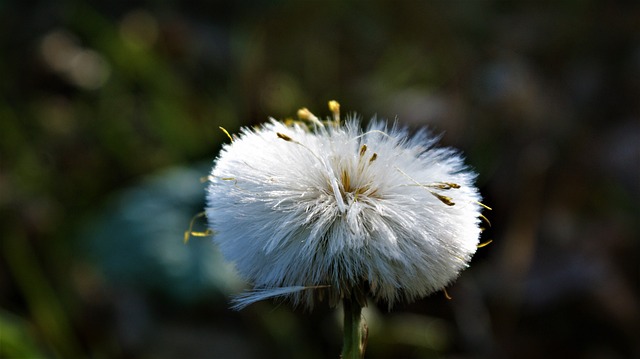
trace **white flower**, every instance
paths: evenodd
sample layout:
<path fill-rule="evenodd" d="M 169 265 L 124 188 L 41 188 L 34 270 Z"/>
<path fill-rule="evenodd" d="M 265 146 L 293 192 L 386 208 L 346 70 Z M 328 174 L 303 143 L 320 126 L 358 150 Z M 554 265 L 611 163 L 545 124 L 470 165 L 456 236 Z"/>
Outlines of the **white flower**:
<path fill-rule="evenodd" d="M 246 128 L 222 149 L 209 178 L 206 214 L 216 242 L 227 259 L 234 262 L 240 275 L 252 283 L 256 289 L 237 299 L 237 308 L 268 297 L 283 296 L 310 309 L 316 300 L 326 300 L 333 306 L 343 297 L 354 296 L 363 305 L 366 297 L 386 301 L 390 306 L 397 301 L 409 302 L 444 288 L 467 266 L 478 245 L 481 211 L 480 196 L 473 183 L 476 175 L 468 170 L 457 151 L 436 146 L 437 139 L 424 130 L 410 137 L 408 130 L 394 124 L 390 129 L 384 121 L 372 120 L 365 131 L 355 116 L 340 124 L 337 103 L 331 102 L 334 119 L 322 122 L 305 109 L 300 114 L 311 126 L 298 121 L 287 124 L 274 120 L 254 129 Z"/>

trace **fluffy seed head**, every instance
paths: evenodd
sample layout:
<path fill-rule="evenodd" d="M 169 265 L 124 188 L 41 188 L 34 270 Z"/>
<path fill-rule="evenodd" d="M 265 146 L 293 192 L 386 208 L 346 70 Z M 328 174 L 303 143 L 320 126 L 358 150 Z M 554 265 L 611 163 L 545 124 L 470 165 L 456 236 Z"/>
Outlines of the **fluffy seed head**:
<path fill-rule="evenodd" d="M 216 242 L 227 259 L 234 262 L 240 275 L 252 283 L 256 289 L 236 299 L 237 308 L 272 296 L 285 296 L 294 303 L 310 308 L 320 299 L 334 306 L 342 297 L 353 296 L 364 305 L 366 297 L 386 301 L 390 306 L 399 301 L 409 302 L 444 288 L 467 266 L 478 245 L 481 206 L 479 193 L 473 184 L 475 174 L 467 169 L 460 155 L 452 149 L 435 147 L 437 139 L 424 130 L 410 136 L 406 128 L 373 119 L 365 130 L 356 116 L 340 123 L 338 102 L 330 102 L 333 118 L 322 122 L 306 109 L 300 113 L 307 122 L 292 121 L 288 124 L 272 119 L 258 128 L 245 128 L 224 147 L 215 162 L 207 189 L 206 214 Z"/>

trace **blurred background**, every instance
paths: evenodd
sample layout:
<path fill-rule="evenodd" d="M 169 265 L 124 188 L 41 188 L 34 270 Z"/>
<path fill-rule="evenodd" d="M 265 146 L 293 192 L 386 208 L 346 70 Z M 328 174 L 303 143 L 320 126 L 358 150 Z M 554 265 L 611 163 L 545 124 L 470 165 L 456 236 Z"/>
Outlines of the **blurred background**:
<path fill-rule="evenodd" d="M 388 311 L 385 305 L 371 305 L 365 313 L 370 332 L 366 358 L 640 358 L 640 4 L 632 1 L 291 1 L 22 1 L 0 0 L 0 358 L 338 358 L 341 345 L 341 311 L 322 307 L 310 314 L 277 302 L 258 303 L 240 312 L 229 311 L 228 296 L 246 288 L 208 238 L 193 237 L 183 245 L 183 233 L 204 204 L 203 178 L 226 139 L 219 126 L 236 133 L 240 127 L 294 115 L 304 105 L 320 116 L 328 115 L 327 100 L 337 99 L 345 111 L 398 120 L 415 128 L 426 125 L 443 134 L 442 143 L 460 148 L 476 172 L 492 226 L 481 238 L 494 242 L 478 251 L 468 270 L 448 289 L 452 301 L 441 293 Z M 204 230 L 203 221 L 196 220 L 194 230 Z"/>

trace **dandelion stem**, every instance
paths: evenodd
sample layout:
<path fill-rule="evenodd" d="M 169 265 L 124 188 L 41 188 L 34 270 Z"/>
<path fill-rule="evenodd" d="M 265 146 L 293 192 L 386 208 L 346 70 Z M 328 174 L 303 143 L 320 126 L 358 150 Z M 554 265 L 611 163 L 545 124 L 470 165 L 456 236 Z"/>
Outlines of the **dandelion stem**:
<path fill-rule="evenodd" d="M 366 329 L 362 321 L 362 307 L 354 297 L 343 299 L 344 317 L 343 351 L 342 352 L 341 359 L 360 359 L 364 358 L 364 354 L 366 342 Z"/>

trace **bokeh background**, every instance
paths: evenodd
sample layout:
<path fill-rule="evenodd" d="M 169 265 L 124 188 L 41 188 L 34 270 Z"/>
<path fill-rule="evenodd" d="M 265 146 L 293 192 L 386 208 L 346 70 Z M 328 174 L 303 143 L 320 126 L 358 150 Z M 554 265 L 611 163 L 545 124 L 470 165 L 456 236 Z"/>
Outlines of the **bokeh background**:
<path fill-rule="evenodd" d="M 632 1 L 299 1 L 285 0 L 225 1 L 3 1 L 0 9 L 0 358 L 338 358 L 341 344 L 340 311 L 322 307 L 312 313 L 291 309 L 286 303 L 264 302 L 238 312 L 228 310 L 228 296 L 245 288 L 208 238 L 193 237 L 183 245 L 183 235 L 192 217 L 203 209 L 203 186 L 201 182 L 226 137 L 217 127 L 236 132 L 242 126 L 294 115 L 304 105 L 319 115 L 328 115 L 327 100 L 340 100 L 343 111 L 395 119 L 414 127 L 427 126 L 443 134 L 442 143 L 460 148 L 479 175 L 478 184 L 492 212 L 485 213 L 493 225 L 482 237 L 494 242 L 478 251 L 469 269 L 448 290 L 452 301 L 439 294 L 390 310 L 373 304 L 365 311 L 370 334 L 366 358 L 640 358 L 640 4 Z M 194 230 L 204 230 L 202 220 L 196 220 Z"/>

